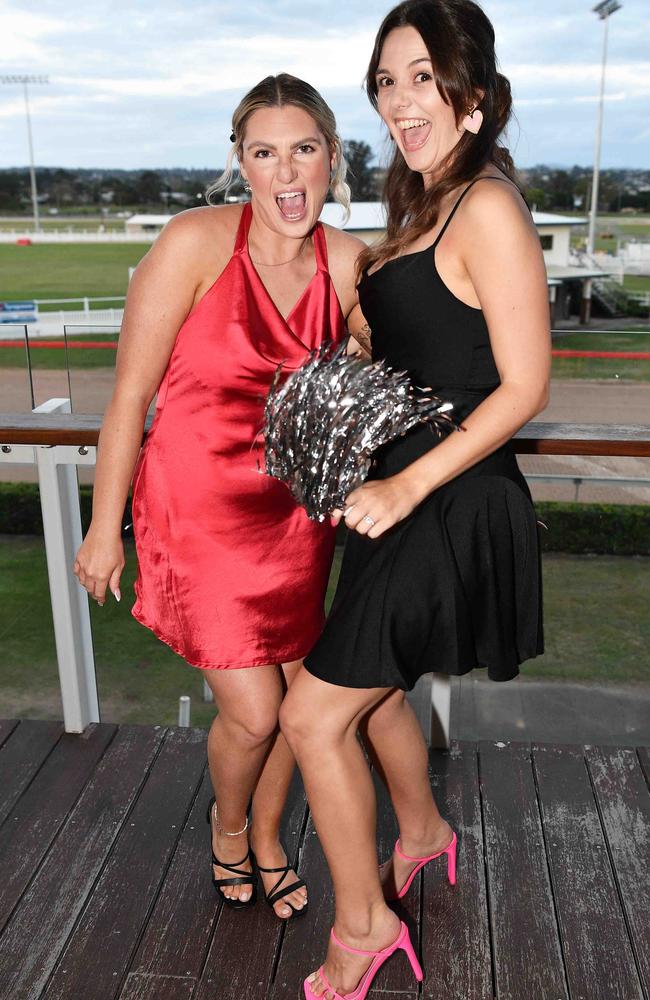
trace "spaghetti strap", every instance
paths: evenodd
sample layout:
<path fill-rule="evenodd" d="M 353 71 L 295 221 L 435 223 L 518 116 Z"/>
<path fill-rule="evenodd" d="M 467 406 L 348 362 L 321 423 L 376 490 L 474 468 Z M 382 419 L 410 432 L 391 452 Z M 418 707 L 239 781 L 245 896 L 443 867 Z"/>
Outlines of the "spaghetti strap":
<path fill-rule="evenodd" d="M 466 187 L 462 192 L 455 203 L 448 216 L 433 245 L 434 251 L 453 218 L 463 199 L 474 184 L 483 179 L 503 181 L 516 187 L 508 178 L 485 175 L 487 176 L 474 178 Z"/>

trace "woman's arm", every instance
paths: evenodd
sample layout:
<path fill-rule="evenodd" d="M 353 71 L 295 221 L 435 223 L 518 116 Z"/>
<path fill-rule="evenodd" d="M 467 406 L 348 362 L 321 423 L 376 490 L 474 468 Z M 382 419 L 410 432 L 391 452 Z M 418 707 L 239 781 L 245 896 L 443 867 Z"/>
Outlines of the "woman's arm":
<path fill-rule="evenodd" d="M 550 368 L 550 335 L 546 275 L 539 237 L 527 211 L 516 194 L 504 185 L 495 183 L 482 186 L 466 198 L 463 215 L 463 261 L 485 315 L 492 349 L 501 380 L 500 386 L 473 411 L 463 423 L 464 431 L 452 433 L 441 443 L 398 474 L 386 480 L 367 482 L 348 497 L 347 526 L 376 537 L 405 517 L 429 494 L 481 460 L 506 442 L 547 404 Z M 362 519 L 369 514 L 376 523 L 373 527 Z"/>
<path fill-rule="evenodd" d="M 115 387 L 105 413 L 99 440 L 93 499 L 92 522 L 74 563 L 74 571 L 91 596 L 103 605 L 107 585 L 119 601 L 119 581 L 124 562 L 121 534 L 121 523 L 132 474 L 140 450 L 146 414 L 167 366 L 179 328 L 192 307 L 201 279 L 201 263 L 198 248 L 202 242 L 201 230 L 205 223 L 193 213 L 184 213 L 170 222 L 137 267 L 129 286 L 117 355 Z"/>

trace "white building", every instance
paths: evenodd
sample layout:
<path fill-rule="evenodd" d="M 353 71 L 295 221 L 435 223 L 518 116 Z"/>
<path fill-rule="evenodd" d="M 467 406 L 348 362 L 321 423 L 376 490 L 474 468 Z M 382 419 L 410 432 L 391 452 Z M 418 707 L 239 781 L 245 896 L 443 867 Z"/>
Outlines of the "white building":
<path fill-rule="evenodd" d="M 550 304 L 552 319 L 568 317 L 572 302 L 575 310 L 591 289 L 587 284 L 591 279 L 605 277 L 606 273 L 594 266 L 577 265 L 571 262 L 570 239 L 572 226 L 583 226 L 587 224 L 587 218 L 551 214 L 542 212 L 533 212 L 533 220 L 538 230 L 547 268 Z M 350 207 L 350 216 L 347 222 L 343 222 L 343 211 L 340 205 L 333 203 L 326 203 L 320 217 L 323 222 L 352 233 L 370 245 L 381 237 L 385 229 L 385 209 L 381 202 L 353 202 Z M 154 237 L 170 219 L 170 215 L 141 215 L 133 215 L 125 223 L 127 233 L 134 233 Z"/>

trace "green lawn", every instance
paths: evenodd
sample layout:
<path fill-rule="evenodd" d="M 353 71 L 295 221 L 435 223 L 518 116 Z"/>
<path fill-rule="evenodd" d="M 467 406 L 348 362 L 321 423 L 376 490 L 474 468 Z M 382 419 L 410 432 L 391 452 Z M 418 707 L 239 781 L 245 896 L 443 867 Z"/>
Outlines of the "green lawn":
<path fill-rule="evenodd" d="M 68 357 L 71 371 L 82 369 L 109 368 L 114 367 L 116 350 L 109 348 L 84 350 L 83 347 L 69 350 Z M 30 352 L 32 369 L 66 370 L 66 349 L 33 347 Z M 0 347 L 0 368 L 16 368 L 25 369 L 26 365 L 24 343 L 21 339 L 17 347 Z M 117 340 L 119 331 L 116 327 L 115 332 L 104 334 L 82 334 L 69 337 L 68 342 L 78 341 L 113 342 Z M 0 325 L 0 340 L 2 340 L 2 329 Z M 59 340 L 64 338 L 51 338 Z"/>
<path fill-rule="evenodd" d="M 644 382 L 650 382 L 650 360 L 627 360 L 582 358 L 576 359 L 554 358 L 552 365 L 552 378 L 620 379 Z M 559 350 L 613 351 L 628 352 L 650 352 L 650 333 L 647 328 L 643 331 L 628 330 L 622 333 L 605 332 L 599 333 L 588 332 L 580 333 L 571 333 L 553 338 L 553 348 Z"/>
<path fill-rule="evenodd" d="M 650 635 L 646 596 L 650 582 L 650 559 L 639 557 L 601 557 L 546 555 L 544 563 L 546 655 L 523 666 L 522 675 L 529 678 L 614 683 L 650 681 L 647 653 Z M 135 552 L 129 543 L 127 568 L 122 581 L 123 602 L 118 605 L 111 598 L 102 609 L 91 603 L 94 642 L 103 718 L 107 721 L 171 724 L 176 720 L 179 695 L 188 694 L 192 699 L 192 723 L 207 726 L 213 716 L 213 706 L 202 702 L 202 676 L 130 617 Z M 0 548 L 0 635 L 1 639 L 0 682 L 5 710 L 30 718 L 61 718 L 47 579 L 42 538 L 3 536 Z M 337 549 L 336 573 L 340 555 Z"/>
<path fill-rule="evenodd" d="M 125 296 L 128 282 L 128 267 L 136 265 L 150 247 L 150 243 L 108 243 L 104 244 L 36 244 L 24 247 L 0 243 L 0 301 L 8 300 L 116 296 Z"/>
<path fill-rule="evenodd" d="M 650 291 L 650 276 L 636 275 L 624 275 L 624 288 L 629 291 L 636 292 L 641 292 Z"/>

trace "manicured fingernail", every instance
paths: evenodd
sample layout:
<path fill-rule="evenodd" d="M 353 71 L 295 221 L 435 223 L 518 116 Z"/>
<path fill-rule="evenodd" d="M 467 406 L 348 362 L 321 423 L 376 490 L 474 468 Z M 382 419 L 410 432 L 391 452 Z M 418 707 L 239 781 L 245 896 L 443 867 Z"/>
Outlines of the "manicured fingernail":
<path fill-rule="evenodd" d="M 249 898 L 249 894 L 245 892 L 241 894 L 240 899 L 243 901 L 247 901 Z"/>
<path fill-rule="evenodd" d="M 121 600 L 121 593 L 119 588 L 117 588 L 113 593 L 116 601 L 119 603 Z"/>

